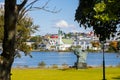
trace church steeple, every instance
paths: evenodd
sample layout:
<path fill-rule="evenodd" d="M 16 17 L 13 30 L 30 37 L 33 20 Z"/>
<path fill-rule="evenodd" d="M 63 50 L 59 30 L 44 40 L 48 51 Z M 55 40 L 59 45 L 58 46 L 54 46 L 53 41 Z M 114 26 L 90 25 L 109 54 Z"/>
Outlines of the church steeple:
<path fill-rule="evenodd" d="M 59 45 L 63 44 L 62 39 L 62 32 L 59 27 L 58 34 L 58 43 Z"/>

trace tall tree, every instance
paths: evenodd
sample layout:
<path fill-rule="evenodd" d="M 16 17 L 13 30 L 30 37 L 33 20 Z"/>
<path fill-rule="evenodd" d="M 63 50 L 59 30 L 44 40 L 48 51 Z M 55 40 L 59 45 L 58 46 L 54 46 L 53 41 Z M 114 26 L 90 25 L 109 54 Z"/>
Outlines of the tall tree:
<path fill-rule="evenodd" d="M 34 33 L 38 28 L 38 26 L 36 25 L 34 25 L 32 18 L 31 18 L 27 15 L 23 17 L 24 18 L 19 19 L 20 16 L 18 16 L 19 21 L 17 23 L 16 40 L 16 46 L 17 44 L 16 49 L 17 50 L 19 50 L 25 52 L 25 54 L 29 54 L 27 53 L 30 52 L 30 46 L 29 46 L 24 42 L 28 41 L 29 38 L 30 40 L 30 35 Z M 4 10 L 3 8 L 0 8 L 0 14 L 1 12 L 0 19 L 0 44 L 2 42 L 4 35 L 4 28 L 3 30 L 4 26 L 4 12 L 3 14 Z M 24 47 L 23 49 L 23 46 L 26 46 L 26 48 Z"/>
<path fill-rule="evenodd" d="M 117 30 L 116 31 L 117 27 L 117 23 L 118 25 L 120 22 L 120 1 L 118 0 L 79 0 L 79 5 L 76 11 L 75 18 L 75 20 L 77 20 L 81 27 L 82 24 L 85 28 L 92 27 L 95 33 L 99 36 L 101 42 L 102 41 L 106 41 L 104 40 L 111 38 L 109 37 L 114 36 L 114 34 Z"/>
<path fill-rule="evenodd" d="M 4 32 L 3 47 L 3 52 L 1 53 L 0 60 L 0 80 L 11 80 L 10 74 L 11 76 L 11 70 L 12 64 L 14 60 L 15 53 L 16 43 L 15 44 L 16 40 L 16 25 L 18 20 L 18 16 L 20 11 L 24 6 L 26 4 L 27 0 L 25 0 L 19 5 L 16 4 L 16 0 L 5 0 L 5 4 L 4 8 L 5 12 L 4 17 Z"/>
<path fill-rule="evenodd" d="M 26 12 L 30 11 L 32 9 L 42 9 L 42 10 L 54 13 L 58 12 L 59 11 L 55 11 L 53 8 L 53 10 L 49 10 L 47 7 L 47 5 L 49 1 L 45 3 L 46 4 L 41 7 L 34 7 L 33 4 L 39 0 L 34 0 L 27 5 L 25 7 L 25 4 L 29 1 L 27 0 L 22 0 L 21 3 L 22 4 L 17 4 L 17 0 L 3 0 L 5 1 L 4 10 L 5 10 L 4 15 L 4 34 L 3 43 L 2 48 L 3 46 L 3 50 L 0 56 L 0 80 L 11 80 L 11 68 L 14 61 L 14 60 L 16 53 L 16 48 L 18 48 L 16 40 L 18 39 L 16 38 L 17 32 L 17 24 L 20 19 L 24 16 Z M 32 23 L 28 24 L 27 25 L 27 26 L 31 24 Z M 19 19 L 18 17 L 19 15 Z M 23 36 L 25 36 L 24 34 Z"/>
<path fill-rule="evenodd" d="M 79 0 L 79 5 L 76 11 L 75 18 L 75 20 L 77 20 L 79 24 L 84 26 L 85 28 L 92 27 L 94 31 L 99 37 L 100 42 L 102 42 L 103 46 L 103 80 L 107 80 L 105 78 L 105 61 L 104 57 L 105 59 L 104 54 L 104 44 L 106 41 L 106 39 L 110 39 L 111 35 L 112 36 L 114 37 L 114 33 L 117 32 L 117 26 L 118 28 L 117 24 L 120 24 L 120 0 Z"/>

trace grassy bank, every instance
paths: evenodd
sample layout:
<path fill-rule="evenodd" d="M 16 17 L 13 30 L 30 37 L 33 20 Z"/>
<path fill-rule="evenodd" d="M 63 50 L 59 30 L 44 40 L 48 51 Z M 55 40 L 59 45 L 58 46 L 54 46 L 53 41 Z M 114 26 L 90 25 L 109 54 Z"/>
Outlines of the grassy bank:
<path fill-rule="evenodd" d="M 78 70 L 74 69 L 63 70 L 47 69 L 22 69 L 16 68 L 18 69 L 12 69 L 12 80 L 102 80 L 102 68 L 96 68 L 82 69 Z M 107 80 L 120 80 L 120 68 L 106 68 L 106 76 Z"/>

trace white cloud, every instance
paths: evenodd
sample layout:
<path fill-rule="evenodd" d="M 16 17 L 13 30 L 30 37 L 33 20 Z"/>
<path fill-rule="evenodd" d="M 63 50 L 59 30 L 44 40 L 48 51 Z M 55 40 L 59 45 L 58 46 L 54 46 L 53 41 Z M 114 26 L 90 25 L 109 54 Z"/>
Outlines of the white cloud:
<path fill-rule="evenodd" d="M 68 22 L 64 20 L 60 20 L 56 22 L 54 26 L 56 27 L 63 28 L 74 27 L 74 25 L 68 23 Z"/>
<path fill-rule="evenodd" d="M 64 27 L 68 27 L 69 26 L 67 22 L 65 20 L 61 20 L 59 21 L 54 25 L 57 27 L 62 27 L 60 28 Z"/>

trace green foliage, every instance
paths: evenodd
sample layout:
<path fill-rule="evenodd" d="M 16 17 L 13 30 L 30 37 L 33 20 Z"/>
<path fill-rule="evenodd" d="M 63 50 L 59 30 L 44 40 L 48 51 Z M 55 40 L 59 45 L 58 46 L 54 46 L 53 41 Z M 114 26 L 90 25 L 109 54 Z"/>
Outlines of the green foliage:
<path fill-rule="evenodd" d="M 105 11 L 106 5 L 104 2 L 99 3 L 95 4 L 94 9 L 96 13 L 99 13 Z"/>
<path fill-rule="evenodd" d="M 95 18 L 105 22 L 107 21 L 114 20 L 118 20 L 118 17 L 119 12 L 118 13 L 118 14 L 116 14 L 118 10 L 119 11 L 120 8 L 118 5 L 118 4 L 120 1 L 117 3 L 115 2 L 118 0 L 108 0 L 107 2 L 103 1 L 96 4 L 95 3 L 94 9 L 96 13 L 95 17 L 94 15 Z M 119 3 L 119 5 L 120 5 L 120 4 Z M 116 7 L 116 5 L 117 5 L 117 6 Z M 114 8 L 114 6 L 115 6 L 115 7 Z"/>
<path fill-rule="evenodd" d="M 116 31 L 117 27 L 117 23 L 118 25 L 120 21 L 120 1 L 118 0 L 79 0 L 79 5 L 76 11 L 75 18 L 75 20 L 77 20 L 81 27 L 82 24 L 85 28 L 92 27 L 93 27 L 94 32 L 96 33 L 99 38 L 100 41 L 105 41 L 106 39 L 110 39 L 110 36 L 113 36 L 114 38 L 114 34 L 117 30 Z"/>
<path fill-rule="evenodd" d="M 19 21 L 17 27 L 17 36 L 16 34 L 17 38 L 16 36 L 17 42 L 17 46 L 18 44 L 17 49 L 18 49 L 26 53 L 29 53 L 31 50 L 31 46 L 28 45 L 24 42 L 27 42 L 30 38 L 31 34 L 35 32 L 37 30 L 38 26 L 35 26 L 33 23 L 32 19 L 29 17 L 25 17 L 20 20 Z"/>
<path fill-rule="evenodd" d="M 31 36 L 30 41 L 33 42 L 41 42 L 42 41 L 42 37 L 40 36 Z"/>
<path fill-rule="evenodd" d="M 41 41 L 42 43 L 42 37 L 40 36 L 31 36 L 29 40 L 30 42 L 34 42 L 32 45 L 33 50 L 34 49 L 38 49 L 38 45 Z"/>
<path fill-rule="evenodd" d="M 117 51 L 114 47 L 110 45 L 108 49 L 108 52 L 117 52 Z"/>
<path fill-rule="evenodd" d="M 30 52 L 31 51 L 31 47 L 24 42 L 27 42 L 29 38 L 30 39 L 31 34 L 33 34 L 38 28 L 38 26 L 33 24 L 33 22 L 31 18 L 27 16 L 22 17 L 24 18 L 19 19 L 19 21 L 17 23 L 17 27 L 16 42 L 17 44 L 16 49 L 20 50 L 24 52 L 25 52 L 25 54 Z M 4 27 L 3 29 L 4 23 L 4 14 L 3 16 L 4 12 L 3 14 L 4 11 L 1 7 L 0 10 L 0 42 L 2 42 L 4 35 Z"/>

